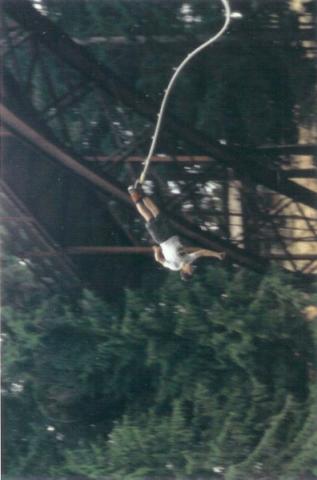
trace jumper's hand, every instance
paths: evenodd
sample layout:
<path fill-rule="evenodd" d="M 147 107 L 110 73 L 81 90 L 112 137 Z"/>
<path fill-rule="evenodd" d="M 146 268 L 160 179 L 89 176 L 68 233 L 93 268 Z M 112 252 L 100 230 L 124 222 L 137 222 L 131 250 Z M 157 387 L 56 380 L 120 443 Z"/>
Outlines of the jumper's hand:
<path fill-rule="evenodd" d="M 156 261 L 162 264 L 164 263 L 165 259 L 163 255 L 160 247 L 158 246 L 153 246 L 154 256 Z"/>

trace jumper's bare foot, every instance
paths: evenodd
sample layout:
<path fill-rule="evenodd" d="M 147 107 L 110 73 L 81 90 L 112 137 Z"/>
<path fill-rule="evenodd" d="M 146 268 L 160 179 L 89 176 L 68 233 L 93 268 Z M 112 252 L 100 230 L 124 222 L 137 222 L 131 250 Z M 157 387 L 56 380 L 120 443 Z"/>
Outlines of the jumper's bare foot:
<path fill-rule="evenodd" d="M 226 253 L 224 252 L 220 252 L 218 255 L 219 260 L 224 260 L 226 257 Z"/>
<path fill-rule="evenodd" d="M 142 200 L 143 196 L 142 190 L 141 189 L 141 185 L 140 185 L 137 187 L 136 187 L 132 185 L 128 187 L 128 191 L 133 202 L 136 203 L 137 203 Z"/>

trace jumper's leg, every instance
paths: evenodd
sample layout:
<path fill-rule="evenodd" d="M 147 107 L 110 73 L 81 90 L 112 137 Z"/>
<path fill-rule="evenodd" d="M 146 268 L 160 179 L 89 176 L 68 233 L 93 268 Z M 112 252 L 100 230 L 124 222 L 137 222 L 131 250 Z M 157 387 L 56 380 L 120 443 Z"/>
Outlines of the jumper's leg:
<path fill-rule="evenodd" d="M 142 201 L 138 201 L 140 202 L 136 203 L 136 207 L 141 216 L 143 217 L 146 222 L 148 222 L 154 217 L 151 211 L 146 207 Z"/>
<path fill-rule="evenodd" d="M 131 199 L 134 203 L 138 211 L 143 218 L 146 222 L 149 222 L 154 216 L 151 210 L 146 206 L 144 202 L 145 198 L 143 197 L 143 193 L 141 188 L 140 186 L 137 188 L 131 185 L 128 189 Z"/>
<path fill-rule="evenodd" d="M 148 197 L 144 197 L 143 200 L 143 201 L 145 205 L 151 212 L 154 218 L 157 217 L 160 212 L 159 209 L 152 200 Z"/>
<path fill-rule="evenodd" d="M 197 251 L 201 256 L 208 257 L 212 257 L 216 258 L 220 260 L 224 260 L 226 255 L 225 252 L 217 252 L 212 250 L 202 249 Z"/>

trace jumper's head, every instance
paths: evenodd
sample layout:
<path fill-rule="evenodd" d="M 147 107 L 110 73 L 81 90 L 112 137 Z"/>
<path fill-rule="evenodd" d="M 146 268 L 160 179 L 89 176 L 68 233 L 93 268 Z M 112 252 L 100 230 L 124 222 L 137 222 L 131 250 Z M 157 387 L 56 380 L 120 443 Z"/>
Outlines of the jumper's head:
<path fill-rule="evenodd" d="M 186 281 L 190 280 L 194 272 L 194 268 L 192 264 L 186 263 L 184 263 L 180 271 L 181 280 Z"/>

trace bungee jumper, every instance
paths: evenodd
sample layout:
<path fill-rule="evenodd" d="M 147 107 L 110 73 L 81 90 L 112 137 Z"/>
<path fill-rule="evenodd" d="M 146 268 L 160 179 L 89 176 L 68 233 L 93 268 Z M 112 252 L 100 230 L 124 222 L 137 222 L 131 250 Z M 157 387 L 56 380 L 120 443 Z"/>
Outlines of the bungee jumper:
<path fill-rule="evenodd" d="M 167 219 L 160 211 L 156 204 L 149 197 L 143 196 L 142 187 L 153 155 L 167 102 L 169 96 L 178 76 L 187 63 L 197 54 L 220 38 L 229 26 L 231 13 L 228 0 L 220 0 L 225 10 L 225 20 L 223 26 L 215 35 L 192 51 L 186 57 L 176 69 L 165 91 L 158 116 L 149 152 L 144 162 L 144 167 L 139 177 L 134 184 L 127 189 L 138 211 L 145 221 L 145 225 L 150 235 L 156 244 L 153 248 L 154 252 L 155 260 L 170 270 L 180 271 L 181 276 L 184 280 L 189 278 L 193 274 L 194 268 L 192 264 L 196 260 L 201 257 L 213 257 L 222 260 L 225 256 L 224 252 L 219 252 L 203 249 L 190 249 L 192 253 L 188 253 L 188 249 L 184 246 L 179 238 L 173 230 Z"/>
<path fill-rule="evenodd" d="M 153 248 L 155 260 L 166 268 L 175 271 L 179 271 L 182 279 L 187 280 L 191 277 L 194 271 L 193 262 L 202 257 L 212 257 L 222 261 L 225 257 L 225 253 L 211 250 L 195 248 L 197 249 L 185 247 L 179 237 L 175 232 L 169 222 L 167 217 L 163 214 L 151 198 L 144 196 L 140 185 L 135 186 L 130 186 L 128 190 L 130 194 L 131 198 L 140 214 L 145 221 L 145 226 L 149 234 L 156 244 Z"/>

